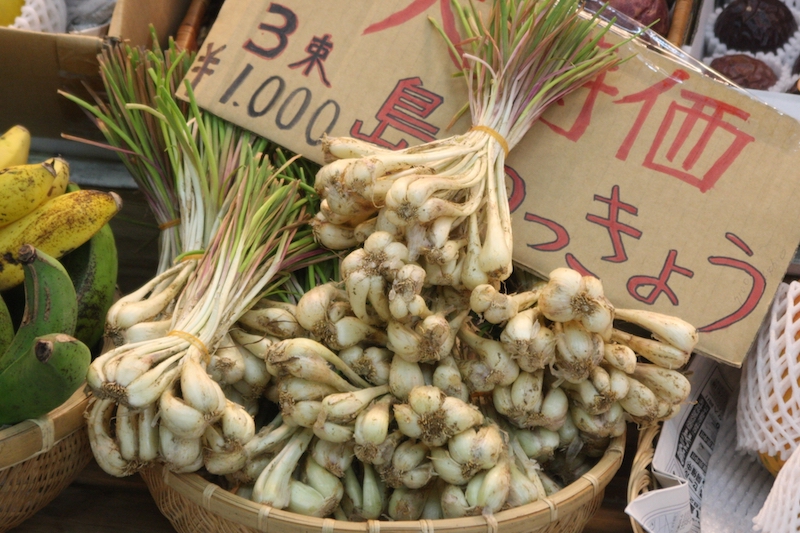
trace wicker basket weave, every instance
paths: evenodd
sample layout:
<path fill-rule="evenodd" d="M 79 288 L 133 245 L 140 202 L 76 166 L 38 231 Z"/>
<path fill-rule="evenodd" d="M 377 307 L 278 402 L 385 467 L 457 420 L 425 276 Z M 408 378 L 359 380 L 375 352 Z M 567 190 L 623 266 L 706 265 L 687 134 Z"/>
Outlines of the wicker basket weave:
<path fill-rule="evenodd" d="M 640 495 L 645 493 L 654 488 L 654 482 L 650 468 L 655 452 L 655 440 L 658 435 L 661 428 L 661 423 L 639 429 L 637 450 L 632 463 L 629 478 L 627 500 L 629 503 Z M 634 533 L 646 533 L 643 528 L 632 516 L 630 520 Z"/>
<path fill-rule="evenodd" d="M 621 465 L 625 446 L 625 434 L 612 441 L 602 458 L 589 472 L 551 497 L 523 506 L 503 511 L 489 517 L 468 517 L 455 519 L 408 521 L 384 521 L 350 522 L 310 517 L 272 508 L 237 496 L 206 480 L 198 474 L 174 474 L 159 465 L 140 472 L 160 510 L 179 533 L 251 533 L 267 531 L 271 533 L 418 532 L 426 533 L 441 532 L 480 533 L 500 531 L 504 533 L 580 533 L 601 504 L 606 487 Z"/>
<path fill-rule="evenodd" d="M 18 423 L 0 432 L 0 533 L 10 530 L 32 516 L 49 503 L 67 487 L 91 460 L 92 455 L 85 426 L 84 412 L 89 398 L 82 386 L 69 400 L 43 417 Z"/>

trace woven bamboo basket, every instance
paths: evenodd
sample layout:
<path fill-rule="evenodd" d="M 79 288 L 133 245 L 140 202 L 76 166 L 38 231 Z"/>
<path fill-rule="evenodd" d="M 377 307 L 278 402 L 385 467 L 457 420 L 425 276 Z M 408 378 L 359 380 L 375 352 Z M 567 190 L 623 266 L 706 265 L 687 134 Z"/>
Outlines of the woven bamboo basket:
<path fill-rule="evenodd" d="M 10 530 L 32 516 L 49 503 L 67 487 L 91 460 L 92 456 L 85 424 L 84 413 L 89 397 L 82 386 L 63 404 L 40 418 L 24 421 L 0 431 L 0 533 Z"/>
<path fill-rule="evenodd" d="M 625 434 L 612 441 L 604 454 L 589 472 L 551 497 L 523 506 L 499 512 L 491 517 L 468 517 L 456 519 L 408 521 L 383 521 L 351 522 L 309 517 L 261 505 L 233 494 L 206 480 L 198 474 L 173 474 L 161 465 L 152 466 L 140 473 L 160 510 L 179 533 L 253 533 L 257 532 L 284 533 L 420 532 L 425 533 L 441 532 L 476 533 L 494 532 L 513 533 L 579 533 L 601 504 L 605 488 L 618 470 L 623 460 Z"/>
<path fill-rule="evenodd" d="M 655 448 L 655 440 L 661 428 L 661 424 L 659 423 L 640 429 L 638 436 L 637 450 L 634 456 L 629 477 L 627 500 L 629 503 L 639 496 L 655 488 L 654 481 L 650 468 L 654 456 Z M 631 516 L 630 521 L 634 533 L 645 533 L 643 527 Z"/>

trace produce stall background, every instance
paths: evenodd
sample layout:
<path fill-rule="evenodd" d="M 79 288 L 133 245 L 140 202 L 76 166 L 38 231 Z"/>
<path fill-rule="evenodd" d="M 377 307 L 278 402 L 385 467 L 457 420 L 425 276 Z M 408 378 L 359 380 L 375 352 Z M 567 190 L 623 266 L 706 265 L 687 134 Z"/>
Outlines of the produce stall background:
<path fill-rule="evenodd" d="M 94 71 L 90 57 L 98 50 L 99 40 L 94 38 L 50 37 L 30 37 L 37 42 L 22 43 L 15 32 L 0 28 L 0 49 L 5 50 L 20 46 L 29 51 L 24 59 L 31 64 L 47 59 L 48 65 L 36 64 L 37 76 L 44 77 L 42 91 L 26 92 L 16 83 L 0 82 L 0 98 L 5 96 L 12 105 L 0 115 L 0 126 L 29 122 L 36 137 L 34 157 L 42 157 L 57 153 L 64 154 L 73 165 L 76 182 L 83 186 L 118 191 L 124 200 L 123 210 L 110 222 L 116 236 L 120 260 L 119 289 L 124 294 L 133 291 L 153 276 L 158 260 L 157 244 L 159 229 L 142 196 L 135 188 L 125 168 L 105 151 L 75 145 L 58 138 L 62 132 L 98 139 L 98 135 L 76 107 L 66 104 L 62 98 L 53 98 L 53 88 L 77 88 L 76 80 L 92 82 Z M 93 462 L 63 494 L 35 516 L 14 530 L 21 532 L 66 531 L 172 531 L 170 524 L 159 512 L 145 486 L 138 476 L 119 479 L 107 476 Z M 111 35 L 127 36 L 134 42 L 147 42 L 147 22 L 159 21 L 160 35 L 173 34 L 181 14 L 185 12 L 188 2 L 143 3 L 138 6 L 121 0 L 110 30 Z M 624 509 L 627 503 L 628 478 L 637 448 L 638 428 L 629 423 L 625 461 L 606 491 L 603 504 L 584 530 L 590 533 L 632 530 Z M 800 107 L 794 97 L 775 92 L 755 91 L 756 96 L 790 116 L 800 119 Z M 683 49 L 705 62 L 709 57 L 700 55 L 697 39 L 715 8 L 706 0 L 696 12 L 704 15 L 691 23 L 695 33 L 693 43 Z M 4 53 L 0 57 L 0 72 L 30 72 L 19 67 L 18 59 Z M 79 61 L 70 53 L 64 54 L 64 49 L 79 50 Z M 57 80 L 42 73 L 58 72 Z"/>

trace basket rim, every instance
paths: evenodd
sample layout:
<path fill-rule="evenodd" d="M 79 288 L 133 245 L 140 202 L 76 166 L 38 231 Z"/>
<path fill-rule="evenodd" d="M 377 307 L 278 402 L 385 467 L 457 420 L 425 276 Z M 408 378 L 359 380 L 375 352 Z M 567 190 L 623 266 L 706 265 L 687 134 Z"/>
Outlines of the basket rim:
<path fill-rule="evenodd" d="M 85 420 L 84 413 L 90 397 L 90 393 L 85 386 L 81 385 L 68 400 L 48 413 L 36 419 L 25 420 L 0 431 L 0 470 L 12 467 L 18 464 L 50 450 L 55 444 L 85 426 Z"/>
<path fill-rule="evenodd" d="M 440 531 L 462 531 L 469 528 L 486 528 L 489 521 L 499 524 L 524 522 L 526 528 L 533 529 L 547 525 L 573 512 L 602 492 L 621 466 L 625 449 L 626 433 L 612 439 L 606 451 L 594 467 L 578 479 L 551 496 L 525 505 L 501 511 L 490 517 L 479 516 L 434 520 L 406 521 L 378 521 L 354 522 L 312 517 L 273 508 L 238 496 L 205 479 L 197 473 L 175 474 L 160 464 L 154 466 L 163 483 L 203 509 L 243 526 L 260 531 L 268 531 L 270 523 L 299 526 L 311 530 L 346 532 L 369 531 L 393 532 L 426 531 Z"/>
<path fill-rule="evenodd" d="M 627 501 L 629 504 L 639 496 L 653 489 L 653 479 L 650 470 L 650 466 L 653 460 L 655 451 L 655 441 L 661 429 L 661 423 L 657 423 L 640 429 L 638 437 L 637 448 L 631 467 L 631 471 L 629 475 Z M 644 529 L 632 515 L 630 521 L 634 533 L 644 533 Z"/>

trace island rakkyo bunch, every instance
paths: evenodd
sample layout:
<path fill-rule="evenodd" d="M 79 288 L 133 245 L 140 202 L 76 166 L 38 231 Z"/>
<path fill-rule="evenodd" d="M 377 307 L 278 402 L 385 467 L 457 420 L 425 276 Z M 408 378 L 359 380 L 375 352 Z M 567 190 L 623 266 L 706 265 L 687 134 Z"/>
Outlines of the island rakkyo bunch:
<path fill-rule="evenodd" d="M 257 160 L 246 159 L 238 173 L 249 174 L 224 200 L 216 232 L 201 258 L 186 258 L 193 267 L 173 267 L 109 314 L 126 342 L 94 362 L 88 380 L 97 398 L 89 412 L 91 443 L 99 464 L 113 475 L 125 475 L 156 461 L 175 473 L 201 471 L 236 494 L 277 509 L 347 521 L 439 519 L 492 514 L 549 496 L 584 473 L 631 421 L 648 426 L 675 415 L 690 391 L 681 370 L 697 341 L 697 329 L 680 319 L 643 311 L 616 309 L 604 295 L 601 281 L 568 269 L 555 269 L 545 281 L 513 270 L 511 225 L 503 175 L 504 158 L 546 107 L 619 61 L 616 47 L 598 46 L 606 30 L 581 13 L 578 2 L 547 0 L 496 0 L 485 23 L 476 11 L 457 10 L 468 35 L 463 43 L 451 43 L 454 54 L 463 60 L 474 127 L 465 134 L 394 153 L 343 137 L 324 141 L 328 163 L 318 171 L 313 189 L 266 171 Z M 125 304 L 163 293 L 156 314 L 119 326 Z M 304 268 L 328 256 L 307 241 L 312 227 L 318 243 L 340 252 L 342 258 Z M 181 275 L 180 288 L 164 292 Z"/>

